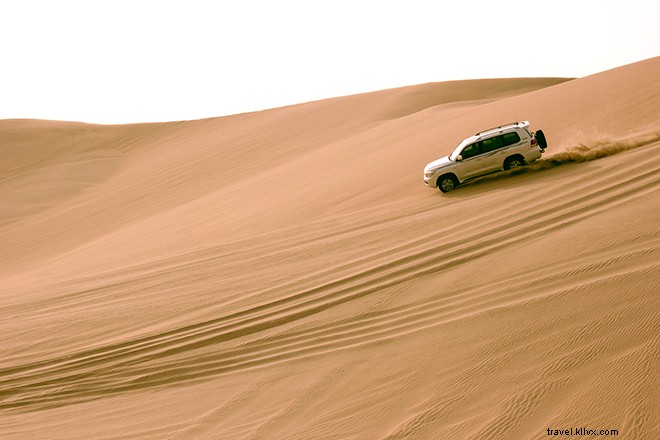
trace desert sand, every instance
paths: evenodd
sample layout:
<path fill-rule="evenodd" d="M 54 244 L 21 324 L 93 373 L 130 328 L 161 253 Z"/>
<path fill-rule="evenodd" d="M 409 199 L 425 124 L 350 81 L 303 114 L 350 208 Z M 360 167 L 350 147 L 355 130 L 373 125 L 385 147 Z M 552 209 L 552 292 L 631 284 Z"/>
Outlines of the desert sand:
<path fill-rule="evenodd" d="M 109 126 L 38 120 L 2 120 L 0 127 L 0 439 L 547 439 L 550 429 L 618 430 L 618 439 L 660 439 L 660 58 L 656 58 L 582 78 L 498 79 L 433 83 L 319 101 L 247 114 L 190 121 Z M 445 194 L 423 185 L 423 165 L 451 152 L 462 139 L 482 129 L 518 120 L 544 131 L 550 145 L 542 160 L 524 169 L 483 178 Z"/>

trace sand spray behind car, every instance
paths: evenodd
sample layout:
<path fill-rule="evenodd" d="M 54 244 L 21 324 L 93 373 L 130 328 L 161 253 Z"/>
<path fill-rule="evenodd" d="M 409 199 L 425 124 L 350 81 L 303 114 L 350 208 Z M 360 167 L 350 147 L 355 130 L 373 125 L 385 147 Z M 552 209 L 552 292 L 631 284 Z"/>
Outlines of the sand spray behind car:
<path fill-rule="evenodd" d="M 586 143 L 568 147 L 565 151 L 560 152 L 548 157 L 540 159 L 533 163 L 524 167 L 515 169 L 507 172 L 509 174 L 518 174 L 552 168 L 569 163 L 577 163 L 590 161 L 613 155 L 618 153 L 652 144 L 656 142 L 660 141 L 660 132 L 655 131 L 638 136 L 612 141 L 600 141 L 592 143 Z"/>

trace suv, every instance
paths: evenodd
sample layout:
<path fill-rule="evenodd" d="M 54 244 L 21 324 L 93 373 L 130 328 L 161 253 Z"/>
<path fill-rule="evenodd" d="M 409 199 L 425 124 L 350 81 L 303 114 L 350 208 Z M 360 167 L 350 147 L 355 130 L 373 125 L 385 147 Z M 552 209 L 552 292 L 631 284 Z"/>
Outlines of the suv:
<path fill-rule="evenodd" d="M 437 187 L 443 192 L 450 191 L 460 184 L 471 179 L 495 172 L 516 168 L 535 161 L 540 158 L 547 145 L 544 134 L 540 129 L 533 134 L 529 129 L 529 121 L 524 121 L 504 125 L 483 131 L 463 140 L 450 155 L 431 162 L 424 169 L 424 181 L 426 185 L 433 188 Z"/>

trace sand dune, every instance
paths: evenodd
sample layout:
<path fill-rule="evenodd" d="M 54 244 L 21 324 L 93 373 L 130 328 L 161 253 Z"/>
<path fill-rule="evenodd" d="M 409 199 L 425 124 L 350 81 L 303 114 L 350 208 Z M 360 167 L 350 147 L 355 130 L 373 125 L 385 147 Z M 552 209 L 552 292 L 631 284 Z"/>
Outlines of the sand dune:
<path fill-rule="evenodd" d="M 652 439 L 660 438 L 660 295 L 660 157 L 660 57 L 579 79 L 521 79 L 462 81 L 413 86 L 219 118 L 169 123 L 101 126 L 68 122 L 0 120 L 0 332 L 0 439 L 323 438 L 548 439 L 548 429 L 618 430 L 619 438 Z M 483 178 L 445 195 L 423 186 L 422 166 L 448 152 L 464 137 L 486 127 L 524 118 L 546 133 L 550 146 L 543 159 L 529 167 Z"/>

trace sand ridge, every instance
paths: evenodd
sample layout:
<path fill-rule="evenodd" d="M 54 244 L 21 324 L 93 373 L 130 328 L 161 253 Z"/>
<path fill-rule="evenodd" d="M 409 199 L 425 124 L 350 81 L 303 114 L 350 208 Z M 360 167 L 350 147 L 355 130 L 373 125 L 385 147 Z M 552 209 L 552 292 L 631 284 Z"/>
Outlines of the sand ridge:
<path fill-rule="evenodd" d="M 584 78 L 484 80 L 419 85 L 221 118 L 170 123 L 107 126 L 47 121 L 0 121 L 0 214 L 0 332 L 8 336 L 0 346 L 0 438 L 491 438 L 547 438 L 547 428 L 619 429 L 623 438 L 658 438 L 660 335 L 658 210 L 660 125 L 660 57 Z M 480 129 L 520 118 L 545 131 L 551 145 L 542 160 L 527 168 L 480 179 L 444 195 L 424 187 L 421 174 L 424 164 L 451 151 L 462 138 Z"/>

